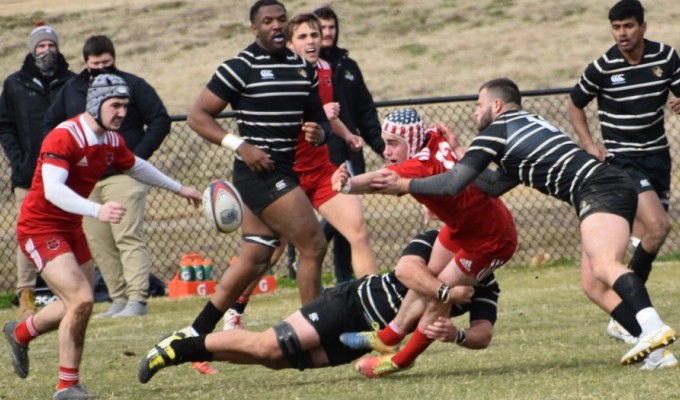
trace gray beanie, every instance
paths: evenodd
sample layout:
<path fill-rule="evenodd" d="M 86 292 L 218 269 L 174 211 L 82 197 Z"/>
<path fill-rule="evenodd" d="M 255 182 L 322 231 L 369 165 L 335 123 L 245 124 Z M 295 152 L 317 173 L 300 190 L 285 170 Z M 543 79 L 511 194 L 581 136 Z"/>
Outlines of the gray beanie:
<path fill-rule="evenodd" d="M 45 40 L 49 40 L 55 43 L 56 46 L 59 47 L 59 39 L 54 29 L 46 25 L 43 25 L 36 28 L 31 32 L 29 40 L 29 52 L 33 55 L 35 55 L 35 49 L 39 43 Z"/>
<path fill-rule="evenodd" d="M 129 98 L 130 94 L 129 89 L 124 80 L 116 75 L 107 74 L 103 74 L 95 77 L 88 89 L 86 104 L 86 111 L 95 118 L 99 122 L 101 106 L 103 102 L 110 98 Z"/>

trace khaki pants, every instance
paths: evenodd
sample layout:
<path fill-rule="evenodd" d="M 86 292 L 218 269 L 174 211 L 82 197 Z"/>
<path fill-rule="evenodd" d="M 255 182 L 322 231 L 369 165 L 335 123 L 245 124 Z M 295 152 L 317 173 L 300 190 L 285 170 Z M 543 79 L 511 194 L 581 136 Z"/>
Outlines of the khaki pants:
<path fill-rule="evenodd" d="M 126 206 L 126 213 L 121 223 L 117 224 L 104 223 L 94 218 L 87 217 L 83 218 L 83 227 L 94 259 L 102 274 L 112 300 L 118 302 L 125 302 L 129 300 L 145 302 L 148 296 L 149 276 L 151 264 L 151 255 L 145 240 L 143 226 L 145 211 L 145 202 L 149 187 L 125 175 L 115 175 L 98 182 L 90 196 L 90 200 L 103 204 L 114 200 Z"/>
<path fill-rule="evenodd" d="M 16 286 L 18 291 L 24 288 L 34 288 L 36 284 L 36 270 L 32 261 L 24 255 L 24 254 L 21 250 L 20 246 L 17 246 L 17 284 Z M 21 205 L 28 192 L 28 189 L 16 187 L 14 190 L 15 202 L 19 211 L 21 209 Z"/>

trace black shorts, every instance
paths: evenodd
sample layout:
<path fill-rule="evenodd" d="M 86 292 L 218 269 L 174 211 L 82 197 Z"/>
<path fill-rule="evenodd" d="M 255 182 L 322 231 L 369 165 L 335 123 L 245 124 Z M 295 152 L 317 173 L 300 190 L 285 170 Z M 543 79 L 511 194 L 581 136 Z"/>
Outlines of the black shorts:
<path fill-rule="evenodd" d="M 627 173 L 617 168 L 604 164 L 594 171 L 592 175 L 585 181 L 575 197 L 576 211 L 581 222 L 591 214 L 600 212 L 618 215 L 626 219 L 629 223 L 631 228 L 636 212 L 638 199 L 636 190 L 633 182 Z"/>
<path fill-rule="evenodd" d="M 299 181 L 296 174 L 292 170 L 279 169 L 266 173 L 256 173 L 251 171 L 244 163 L 237 161 L 234 166 L 233 182 L 240 194 L 243 201 L 253 213 L 259 214 L 268 206 L 281 197 L 299 186 Z"/>
<path fill-rule="evenodd" d="M 627 172 L 634 182 L 638 193 L 654 190 L 657 194 L 663 205 L 664 209 L 668 210 L 670 199 L 671 171 L 671 158 L 669 150 L 667 149 L 662 152 L 636 157 L 631 157 L 623 155 L 617 155 L 611 158 L 609 162 L 612 165 Z"/>
<path fill-rule="evenodd" d="M 345 284 L 324 290 L 322 295 L 306 305 L 302 306 L 300 310 L 302 314 L 316 330 L 321 340 L 321 345 L 325 350 L 331 366 L 343 365 L 355 360 L 368 353 L 370 350 L 353 350 L 343 345 L 339 339 L 340 334 L 347 332 L 367 331 L 372 329 L 363 314 L 363 310 L 356 296 L 357 285 L 362 281 L 358 280 L 349 284 Z"/>

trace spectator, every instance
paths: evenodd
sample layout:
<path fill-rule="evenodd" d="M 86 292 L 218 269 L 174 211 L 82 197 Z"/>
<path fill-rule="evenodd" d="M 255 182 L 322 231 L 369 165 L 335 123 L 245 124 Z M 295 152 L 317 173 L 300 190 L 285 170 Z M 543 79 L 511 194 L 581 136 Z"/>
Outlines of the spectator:
<path fill-rule="evenodd" d="M 107 224 L 95 219 L 85 219 L 83 226 L 96 263 L 108 288 L 112 303 L 109 309 L 95 317 L 130 317 L 146 315 L 148 311 L 147 303 L 151 265 L 151 255 L 144 236 L 144 226 L 145 204 L 148 186 L 126 175 L 109 169 L 95 187 L 90 196 L 91 200 L 99 202 L 116 201 L 125 205 L 128 211 L 121 224 Z M 127 146 L 138 157 L 147 160 L 159 146 L 170 131 L 171 121 L 166 109 L 154 88 L 138 76 L 118 70 L 115 66 L 115 49 L 111 40 L 101 34 L 87 39 L 83 47 L 83 57 L 87 67 L 65 86 L 47 112 L 42 131 L 48 131 L 60 122 L 84 111 L 88 84 L 94 77 L 103 72 L 121 76 L 130 89 L 130 101 L 128 113 L 119 130 Z"/>
<path fill-rule="evenodd" d="M 382 158 L 384 146 L 381 136 L 381 128 L 373 98 L 364 81 L 362 73 L 356 61 L 349 57 L 349 52 L 345 49 L 338 47 L 339 33 L 339 22 L 337 14 L 330 7 L 326 6 L 317 9 L 313 12 L 320 18 L 322 29 L 322 49 L 320 57 L 330 63 L 333 73 L 334 97 L 339 106 L 339 117 L 350 132 L 360 135 L 369 146 Z M 347 240 L 336 231 L 333 226 L 323 220 L 324 231 L 327 241 L 334 237 L 333 248 L 333 256 L 335 273 L 337 282 L 343 282 L 352 279 L 351 248 Z M 338 136 L 332 135 L 328 140 L 328 144 L 331 160 L 337 166 L 349 160 L 352 174 L 359 174 L 364 173 L 366 168 L 363 151 L 354 151 Z"/>
<path fill-rule="evenodd" d="M 11 166 L 11 185 L 18 210 L 30 187 L 43 137 L 41 133 L 41 124 L 45 113 L 56 94 L 75 73 L 68 69 L 68 64 L 59 50 L 59 38 L 51 26 L 41 25 L 34 29 L 29 36 L 29 51 L 20 70 L 8 76 L 4 82 L 2 93 L 0 97 L 0 142 Z M 35 313 L 34 289 L 36 284 L 36 272 L 30 260 L 17 248 L 17 294 L 19 301 L 19 312 L 22 319 Z"/>

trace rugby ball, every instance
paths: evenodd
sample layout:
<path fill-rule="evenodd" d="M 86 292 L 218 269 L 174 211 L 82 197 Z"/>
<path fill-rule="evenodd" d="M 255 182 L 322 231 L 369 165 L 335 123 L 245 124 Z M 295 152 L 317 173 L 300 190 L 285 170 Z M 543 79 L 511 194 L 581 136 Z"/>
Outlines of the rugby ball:
<path fill-rule="evenodd" d="M 210 223 L 218 232 L 225 233 L 230 233 L 236 231 L 240 226 L 243 216 L 243 205 L 240 195 L 232 183 L 226 180 L 221 179 L 212 181 L 204 191 L 202 198 L 202 203 L 204 214 Z"/>

